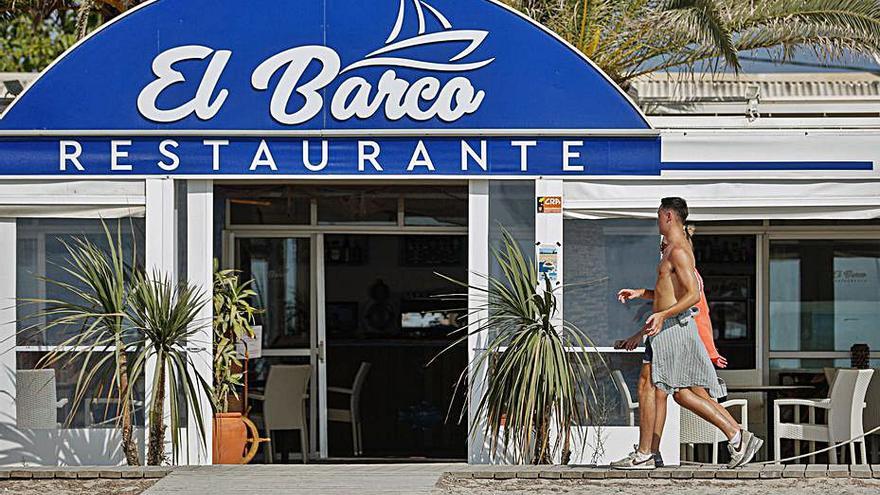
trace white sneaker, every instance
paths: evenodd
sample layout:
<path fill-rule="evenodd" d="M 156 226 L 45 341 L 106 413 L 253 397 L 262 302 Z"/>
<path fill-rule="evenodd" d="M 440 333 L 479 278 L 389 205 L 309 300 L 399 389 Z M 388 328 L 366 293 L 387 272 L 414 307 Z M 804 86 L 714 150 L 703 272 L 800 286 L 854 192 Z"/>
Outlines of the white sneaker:
<path fill-rule="evenodd" d="M 735 448 L 732 444 L 728 443 L 728 449 L 730 453 L 731 459 L 727 466 L 730 469 L 749 463 L 763 445 L 763 440 L 748 431 L 743 429 L 741 432 L 741 438 L 739 448 Z"/>
<path fill-rule="evenodd" d="M 614 469 L 629 470 L 648 470 L 655 469 L 655 456 L 649 453 L 647 454 L 639 452 L 636 445 L 634 451 L 629 454 L 624 458 L 620 460 L 612 462 L 610 466 Z"/>

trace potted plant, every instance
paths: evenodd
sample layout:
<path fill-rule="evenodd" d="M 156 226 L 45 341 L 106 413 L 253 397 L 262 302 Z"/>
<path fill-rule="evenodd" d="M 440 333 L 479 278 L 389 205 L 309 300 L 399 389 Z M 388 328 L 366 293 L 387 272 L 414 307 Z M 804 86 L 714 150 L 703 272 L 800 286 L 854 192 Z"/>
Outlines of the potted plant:
<path fill-rule="evenodd" d="M 570 456 L 572 424 L 584 424 L 588 417 L 587 399 L 594 390 L 595 377 L 592 360 L 586 352 L 569 352 L 570 348 L 581 349 L 593 346 L 588 337 L 575 326 L 567 322 L 558 323 L 556 292 L 549 279 L 539 280 L 537 264 L 524 256 L 518 244 L 507 231 L 503 231 L 502 247 L 492 252 L 503 272 L 499 278 L 484 275 L 485 286 L 475 286 L 440 275 L 444 278 L 463 287 L 480 292 L 485 302 L 469 309 L 470 321 L 459 330 L 463 335 L 447 349 L 467 340 L 468 336 L 477 333 L 488 335 L 487 347 L 468 364 L 471 370 L 486 369 L 486 378 L 477 407 L 477 419 L 471 428 L 472 436 L 482 427 L 493 459 L 500 453 L 512 463 L 548 464 L 557 459 L 566 464 Z M 467 294 L 458 294 L 458 298 L 466 298 Z M 469 375 L 464 371 L 462 380 Z"/>
<path fill-rule="evenodd" d="M 246 378 L 236 345 L 245 336 L 254 337 L 253 323 L 256 310 L 248 301 L 257 294 L 250 287 L 252 281 L 241 282 L 236 270 L 218 270 L 215 259 L 213 298 L 214 313 L 213 326 L 214 351 L 213 364 L 214 370 L 212 400 L 215 410 L 213 428 L 213 463 L 218 464 L 237 464 L 249 461 L 248 457 L 252 457 L 254 449 L 245 456 L 244 452 L 248 442 L 247 435 L 249 429 L 256 438 L 256 430 L 252 423 L 243 416 L 243 411 L 230 411 L 230 397 L 239 400 L 238 389 L 243 386 Z"/>

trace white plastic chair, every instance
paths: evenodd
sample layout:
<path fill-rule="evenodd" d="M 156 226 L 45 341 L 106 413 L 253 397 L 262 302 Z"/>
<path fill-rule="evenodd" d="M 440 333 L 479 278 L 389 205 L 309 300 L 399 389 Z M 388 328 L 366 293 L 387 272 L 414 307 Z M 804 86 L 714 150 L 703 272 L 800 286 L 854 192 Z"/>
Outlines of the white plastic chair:
<path fill-rule="evenodd" d="M 866 406 L 863 413 L 863 427 L 865 431 L 870 431 L 880 426 L 880 376 L 875 369 L 866 393 L 865 402 Z M 829 387 L 833 384 L 837 374 L 838 368 L 824 368 L 823 370 Z M 872 456 L 880 457 L 880 433 L 874 433 L 872 445 Z"/>
<path fill-rule="evenodd" d="M 698 416 L 689 410 L 682 408 L 680 415 L 680 444 L 692 453 L 695 444 L 712 444 L 712 464 L 718 464 L 719 442 L 727 441 L 727 437 L 716 427 Z M 749 429 L 748 412 L 748 401 L 744 399 L 731 399 L 720 404 L 727 409 L 735 407 L 740 407 L 740 428 Z M 689 460 L 694 460 L 692 454 Z"/>
<path fill-rule="evenodd" d="M 16 370 L 16 423 L 19 428 L 44 429 L 55 429 L 59 427 L 57 418 L 58 410 L 68 404 L 68 398 L 57 400 L 56 377 L 54 369 L 35 369 L 31 370 Z"/>
<path fill-rule="evenodd" d="M 880 426 L 880 378 L 875 368 L 875 372 L 868 387 L 865 400 L 866 406 L 864 411 L 863 424 L 865 431 L 869 431 Z M 880 456 L 880 433 L 875 433 L 871 435 L 872 439 L 872 454 L 875 458 Z"/>
<path fill-rule="evenodd" d="M 359 456 L 363 454 L 362 425 L 360 413 L 360 400 L 362 389 L 368 373 L 371 367 L 371 363 L 362 362 L 356 374 L 351 388 L 331 387 L 327 387 L 328 394 L 333 393 L 344 394 L 350 396 L 350 404 L 349 409 L 327 409 L 327 421 L 334 422 L 350 423 L 352 426 L 352 434 L 353 452 L 355 456 Z"/>
<path fill-rule="evenodd" d="M 309 448 L 307 415 L 306 410 L 311 369 L 311 365 L 272 365 L 269 370 L 264 394 L 250 393 L 249 397 L 254 400 L 263 401 L 263 407 L 262 419 L 265 432 L 270 438 L 266 450 L 266 463 L 273 463 L 275 451 L 272 436 L 274 430 L 298 430 L 300 435 L 302 457 L 303 463 L 308 463 Z"/>
<path fill-rule="evenodd" d="M 635 412 L 639 407 L 639 403 L 632 400 L 632 397 L 621 370 L 612 370 L 611 375 L 612 379 L 620 394 L 621 407 L 628 416 L 629 426 L 635 426 Z"/>
<path fill-rule="evenodd" d="M 838 371 L 832 383 L 828 399 L 779 399 L 774 402 L 775 457 L 777 462 L 781 459 L 781 439 L 803 440 L 833 444 L 843 442 L 863 434 L 863 415 L 866 393 L 874 370 L 857 370 L 843 369 Z M 781 422 L 781 406 L 809 407 L 809 423 L 800 422 L 786 423 Z M 855 444 L 859 442 L 862 458 L 862 463 L 867 465 L 867 459 L 864 438 L 849 444 L 851 458 L 851 462 L 855 464 L 856 454 Z M 827 425 L 815 424 L 815 409 L 823 409 L 827 411 Z M 837 448 L 829 450 L 830 463 L 837 464 Z"/>

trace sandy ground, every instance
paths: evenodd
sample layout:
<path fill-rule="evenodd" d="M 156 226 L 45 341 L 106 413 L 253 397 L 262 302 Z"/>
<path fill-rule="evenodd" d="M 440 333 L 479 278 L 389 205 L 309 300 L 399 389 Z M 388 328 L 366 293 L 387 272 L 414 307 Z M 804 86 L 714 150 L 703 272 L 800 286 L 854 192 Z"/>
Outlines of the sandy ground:
<path fill-rule="evenodd" d="M 599 482 L 588 480 L 475 480 L 444 478 L 438 482 L 436 493 L 446 495 L 487 495 L 502 494 L 506 495 L 573 494 L 596 495 L 627 494 L 650 495 L 684 494 L 741 495 L 869 495 L 877 495 L 880 491 L 880 479 L 783 479 L 752 481 L 716 480 L 608 480 Z"/>
<path fill-rule="evenodd" d="M 95 495 L 136 495 L 141 493 L 159 480 L 153 479 L 110 479 L 76 480 L 46 479 L 48 480 L 6 480 L 0 481 L 0 495 L 12 494 L 19 495 L 78 495 L 82 494 Z"/>

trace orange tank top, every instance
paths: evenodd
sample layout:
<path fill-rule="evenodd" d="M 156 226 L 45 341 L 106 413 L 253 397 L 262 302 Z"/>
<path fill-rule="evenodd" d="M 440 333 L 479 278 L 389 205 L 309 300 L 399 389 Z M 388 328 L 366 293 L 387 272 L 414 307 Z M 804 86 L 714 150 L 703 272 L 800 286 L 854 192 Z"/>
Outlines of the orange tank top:
<path fill-rule="evenodd" d="M 708 352 L 711 361 L 715 364 L 719 356 L 717 349 L 714 342 L 714 335 L 707 302 L 704 290 L 704 285 L 703 280 L 698 271 L 694 270 L 699 286 L 700 298 L 696 306 L 698 311 L 695 317 L 695 321 L 698 329 L 699 335 Z"/>

